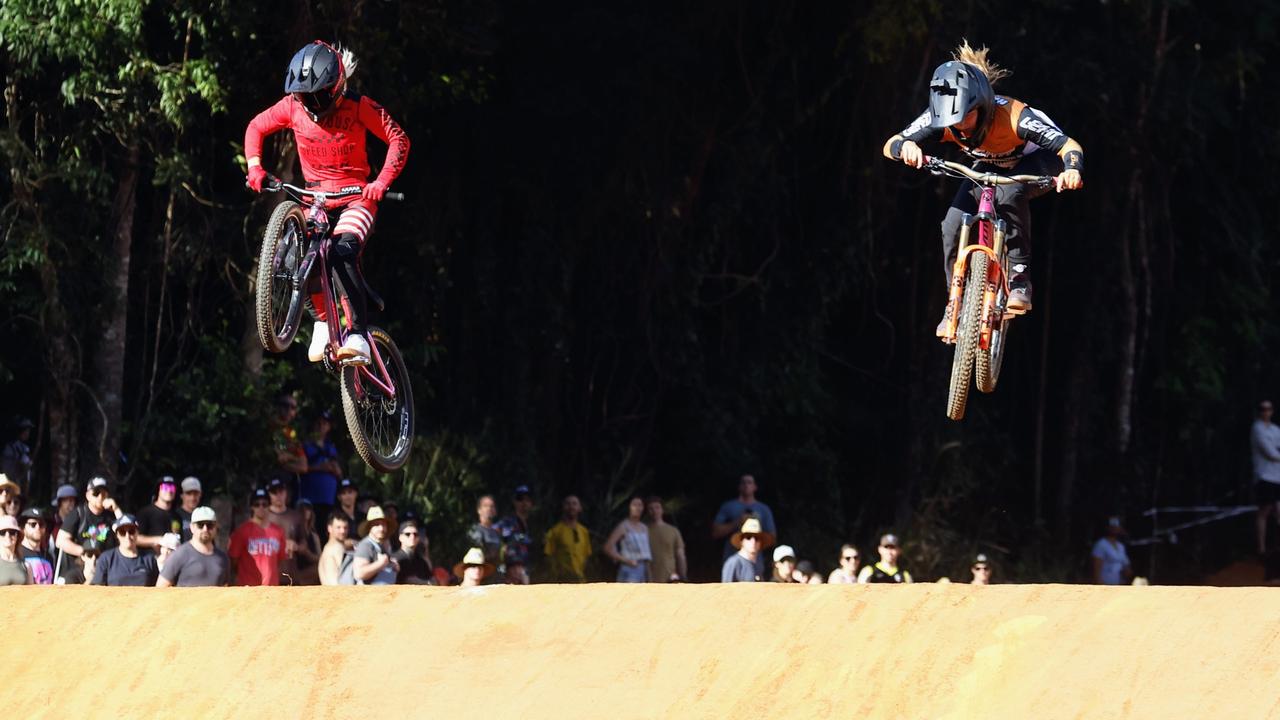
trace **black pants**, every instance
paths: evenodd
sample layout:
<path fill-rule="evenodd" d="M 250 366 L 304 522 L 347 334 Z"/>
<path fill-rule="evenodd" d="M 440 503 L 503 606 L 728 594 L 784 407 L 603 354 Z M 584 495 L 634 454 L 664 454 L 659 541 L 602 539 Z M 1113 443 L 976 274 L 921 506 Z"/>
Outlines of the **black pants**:
<path fill-rule="evenodd" d="M 1029 201 L 1046 193 L 1050 190 L 1020 184 L 1001 185 L 995 188 L 995 202 L 998 216 L 1007 222 L 1006 244 L 1009 249 L 1009 265 L 1030 264 L 1031 258 Z M 959 233 L 963 214 L 976 214 L 982 187 L 966 179 L 953 199 L 941 225 L 945 271 L 948 287 L 952 279 L 951 275 L 958 251 Z M 1005 174 L 1057 175 L 1063 171 L 1063 162 L 1056 154 L 1046 150 L 1039 150 L 1024 157 L 1011 169 L 1004 169 L 985 163 L 977 163 L 973 168 L 978 171 L 993 171 Z"/>

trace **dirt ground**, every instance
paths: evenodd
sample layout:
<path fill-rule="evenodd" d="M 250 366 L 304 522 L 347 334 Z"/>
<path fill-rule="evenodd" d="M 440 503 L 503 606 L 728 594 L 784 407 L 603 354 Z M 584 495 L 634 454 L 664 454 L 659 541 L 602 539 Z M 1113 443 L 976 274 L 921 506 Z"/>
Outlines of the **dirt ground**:
<path fill-rule="evenodd" d="M 5 708 L 12 717 L 383 718 L 527 717 L 532 718 L 1105 718 L 1280 717 L 1280 591 L 1263 588 L 1028 586 L 789 586 L 743 585 L 615 585 L 458 588 L 295 588 L 247 589 L 0 588 L 6 614 L 0 660 L 9 670 Z"/>

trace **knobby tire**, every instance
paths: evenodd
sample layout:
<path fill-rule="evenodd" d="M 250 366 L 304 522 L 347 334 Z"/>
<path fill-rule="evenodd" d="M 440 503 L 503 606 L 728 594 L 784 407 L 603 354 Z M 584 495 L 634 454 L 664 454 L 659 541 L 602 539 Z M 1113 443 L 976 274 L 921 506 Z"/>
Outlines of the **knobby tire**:
<path fill-rule="evenodd" d="M 998 382 L 1008 341 L 1008 332 L 1010 328 L 1010 321 L 1003 313 L 1008 301 L 1007 294 L 1003 287 L 998 287 L 993 313 L 999 318 L 993 325 L 989 346 L 987 350 L 978 349 L 976 354 L 975 373 L 975 383 L 980 392 L 989 393 L 994 391 Z"/>
<path fill-rule="evenodd" d="M 278 205 L 273 212 L 264 233 L 258 265 L 256 289 L 256 316 L 259 339 L 266 351 L 278 353 L 286 351 L 297 333 L 303 303 L 294 303 L 295 273 L 302 262 L 305 239 L 306 217 L 301 205 L 292 201 L 285 201 Z"/>
<path fill-rule="evenodd" d="M 414 423 L 414 406 L 407 368 L 397 346 L 388 334 L 380 328 L 370 327 L 366 336 L 372 347 L 375 343 L 395 389 L 395 397 L 387 397 L 357 366 L 344 366 L 341 372 L 341 395 L 349 432 L 358 453 L 376 471 L 386 473 L 392 472 L 402 467 L 409 457 L 412 446 Z M 378 374 L 376 363 L 365 366 L 369 373 Z"/>
<path fill-rule="evenodd" d="M 970 380 L 979 346 L 982 299 L 986 281 L 989 258 L 983 252 L 975 252 L 970 255 L 967 266 L 965 287 L 956 331 L 957 335 L 948 402 L 947 415 L 951 420 L 961 420 L 964 416 L 968 399 Z"/>

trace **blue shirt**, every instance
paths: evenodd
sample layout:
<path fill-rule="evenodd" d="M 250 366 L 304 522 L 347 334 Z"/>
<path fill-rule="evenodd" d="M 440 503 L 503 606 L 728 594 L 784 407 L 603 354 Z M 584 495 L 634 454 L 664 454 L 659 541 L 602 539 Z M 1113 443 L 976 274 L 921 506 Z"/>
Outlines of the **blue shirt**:
<path fill-rule="evenodd" d="M 300 495 L 314 504 L 331 505 L 335 503 L 337 486 L 339 481 L 338 477 L 330 473 L 322 471 L 310 471 L 302 475 Z M 331 460 L 339 460 L 339 454 L 333 442 L 326 439 L 322 445 L 310 441 L 304 444 L 304 451 L 309 465 L 316 465 Z"/>

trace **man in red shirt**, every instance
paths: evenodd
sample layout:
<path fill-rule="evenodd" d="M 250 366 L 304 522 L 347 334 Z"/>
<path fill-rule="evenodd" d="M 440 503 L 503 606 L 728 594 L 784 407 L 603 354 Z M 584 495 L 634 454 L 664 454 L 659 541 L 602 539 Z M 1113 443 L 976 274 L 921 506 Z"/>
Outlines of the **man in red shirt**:
<path fill-rule="evenodd" d="M 232 533 L 228 553 L 232 562 L 236 585 L 248 586 L 279 585 L 279 565 L 285 557 L 285 532 L 278 526 L 268 520 L 270 502 L 267 491 L 260 488 L 253 493 L 251 500 L 252 516 Z"/>
<path fill-rule="evenodd" d="M 409 149 L 408 137 L 380 104 L 349 89 L 346 84 L 358 65 L 352 53 L 317 40 L 298 51 L 290 62 L 284 85 L 285 97 L 255 117 L 246 130 L 244 146 L 248 169 L 247 181 L 251 188 L 260 193 L 268 174 L 261 164 L 261 150 L 264 136 L 286 129 L 292 129 L 306 185 L 324 191 L 335 191 L 352 186 L 363 186 L 362 195 L 334 200 L 327 209 L 341 212 L 332 231 L 334 245 L 331 260 L 352 307 L 352 329 L 338 354 L 338 359 L 355 364 L 369 362 L 369 349 L 365 334 L 367 299 L 359 272 L 359 259 L 366 239 L 373 226 L 378 203 L 405 165 Z M 313 286 L 312 305 L 318 315 L 308 353 L 311 362 L 320 362 L 329 339 L 323 311 L 324 296 Z M 374 182 L 368 182 L 370 170 L 365 144 L 368 131 L 388 145 L 385 163 Z"/>

